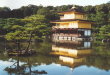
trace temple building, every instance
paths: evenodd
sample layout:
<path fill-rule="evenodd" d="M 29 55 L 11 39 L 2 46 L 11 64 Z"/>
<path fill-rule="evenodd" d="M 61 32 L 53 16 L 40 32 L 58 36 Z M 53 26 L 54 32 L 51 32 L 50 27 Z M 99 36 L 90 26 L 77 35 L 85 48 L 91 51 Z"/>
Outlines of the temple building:
<path fill-rule="evenodd" d="M 94 21 L 91 21 L 87 20 L 87 18 L 86 13 L 82 12 L 77 9 L 75 8 L 77 7 L 72 7 L 70 10 L 62 12 L 57 13 L 60 15 L 61 15 L 60 18 L 60 20 L 56 20 L 51 22 L 52 23 L 56 24 L 56 25 L 52 27 L 52 33 L 53 31 L 52 37 L 53 39 L 66 40 L 73 40 L 80 39 L 81 40 L 85 38 L 90 38 L 91 36 L 91 29 L 93 22 Z"/>

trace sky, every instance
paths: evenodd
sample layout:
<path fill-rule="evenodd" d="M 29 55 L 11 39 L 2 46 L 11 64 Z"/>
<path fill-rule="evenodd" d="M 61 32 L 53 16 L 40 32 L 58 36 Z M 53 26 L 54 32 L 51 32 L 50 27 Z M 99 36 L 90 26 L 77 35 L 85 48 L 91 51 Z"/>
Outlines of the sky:
<path fill-rule="evenodd" d="M 84 6 L 89 5 L 97 5 L 101 4 L 106 3 L 109 1 L 110 1 L 110 0 L 0 0 L 0 7 L 5 7 L 3 6 L 10 7 L 12 9 L 20 8 L 22 6 L 26 6 L 30 4 L 36 5 L 40 5 L 40 4 L 44 6 L 50 6 L 48 5 L 52 6 L 56 6 L 65 5 L 72 4 Z"/>

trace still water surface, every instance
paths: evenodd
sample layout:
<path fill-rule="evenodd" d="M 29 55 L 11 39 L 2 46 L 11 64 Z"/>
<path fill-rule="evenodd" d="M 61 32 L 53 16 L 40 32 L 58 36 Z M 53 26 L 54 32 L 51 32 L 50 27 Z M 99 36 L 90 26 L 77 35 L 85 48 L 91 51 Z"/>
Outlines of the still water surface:
<path fill-rule="evenodd" d="M 47 41 L 39 43 L 37 42 L 33 42 L 31 46 L 31 48 L 35 49 L 37 52 L 37 54 L 32 56 L 26 57 L 8 56 L 5 50 L 7 47 L 7 49 L 16 48 L 16 46 L 14 43 L 10 42 L 5 43 L 4 41 L 0 41 L 0 75 L 110 75 L 110 44 L 108 43 L 95 42 L 83 41 L 82 42 L 76 41 L 57 41 L 53 42 Z M 25 47 L 26 45 L 26 43 L 22 43 L 22 47 Z"/>

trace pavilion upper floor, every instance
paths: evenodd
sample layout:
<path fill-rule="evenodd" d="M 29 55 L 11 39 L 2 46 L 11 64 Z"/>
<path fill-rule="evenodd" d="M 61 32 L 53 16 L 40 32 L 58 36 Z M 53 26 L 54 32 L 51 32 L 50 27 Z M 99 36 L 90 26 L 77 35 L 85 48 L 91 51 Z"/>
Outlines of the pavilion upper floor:
<path fill-rule="evenodd" d="M 64 13 L 58 13 L 62 16 L 60 16 L 60 20 L 71 19 L 76 19 L 87 20 L 87 16 L 85 14 L 76 12 L 66 12 Z"/>
<path fill-rule="evenodd" d="M 91 29 L 92 27 L 92 22 L 84 21 L 74 20 L 68 21 L 64 20 L 66 21 L 56 21 L 56 25 L 51 28 L 54 29 L 58 29 L 61 28 L 59 29 L 68 28 L 84 28 Z"/>

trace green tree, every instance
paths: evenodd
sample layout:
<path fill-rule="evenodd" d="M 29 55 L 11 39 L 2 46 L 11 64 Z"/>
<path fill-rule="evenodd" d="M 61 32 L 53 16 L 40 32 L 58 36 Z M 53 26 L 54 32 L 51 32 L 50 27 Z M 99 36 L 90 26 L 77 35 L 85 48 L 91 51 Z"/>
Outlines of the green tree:
<path fill-rule="evenodd" d="M 49 8 L 44 7 L 44 8 L 39 9 L 37 12 L 38 15 L 44 15 L 48 20 L 51 14 Z"/>
<path fill-rule="evenodd" d="M 48 35 L 50 28 L 48 27 L 48 23 L 45 18 L 44 16 L 40 15 L 33 15 L 29 17 L 27 17 L 21 20 L 26 24 L 23 26 L 19 25 L 15 25 L 11 27 L 12 31 L 13 32 L 11 32 L 6 35 L 6 39 L 9 40 L 15 40 L 16 44 L 17 42 L 18 48 L 19 50 L 20 48 L 20 40 L 28 39 L 26 40 L 28 40 L 28 44 L 26 50 L 28 51 L 30 47 L 32 39 L 38 39 L 43 40 L 41 39 L 45 38 L 46 35 Z"/>
<path fill-rule="evenodd" d="M 99 30 L 99 34 L 97 34 L 97 38 L 100 39 L 106 39 L 110 38 L 110 25 L 106 25 L 102 26 Z"/>

